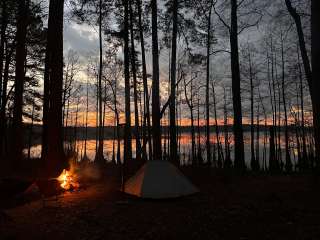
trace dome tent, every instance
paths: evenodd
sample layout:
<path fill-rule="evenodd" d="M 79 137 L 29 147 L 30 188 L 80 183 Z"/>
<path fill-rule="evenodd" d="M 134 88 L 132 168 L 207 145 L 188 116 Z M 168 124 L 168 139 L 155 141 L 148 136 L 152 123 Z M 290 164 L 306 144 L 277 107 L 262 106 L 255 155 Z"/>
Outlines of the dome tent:
<path fill-rule="evenodd" d="M 175 198 L 188 195 L 193 194 L 199 191 L 175 166 L 168 161 L 164 160 L 150 160 L 140 168 L 135 175 L 127 180 L 124 186 L 124 192 L 133 195 L 143 198 L 158 199 Z"/>

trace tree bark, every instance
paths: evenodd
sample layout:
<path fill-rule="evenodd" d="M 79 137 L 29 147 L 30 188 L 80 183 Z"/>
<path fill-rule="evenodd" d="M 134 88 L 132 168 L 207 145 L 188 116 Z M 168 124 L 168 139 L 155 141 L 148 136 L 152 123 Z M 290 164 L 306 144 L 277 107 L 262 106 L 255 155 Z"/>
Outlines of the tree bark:
<path fill-rule="evenodd" d="M 311 12 L 312 16 L 311 18 L 312 26 L 311 24 L 312 42 L 312 71 L 313 69 L 312 76 L 312 86 L 313 92 L 312 92 L 314 96 L 312 100 L 313 106 L 313 122 L 314 132 L 316 156 L 316 166 L 318 170 L 320 167 L 320 94 L 319 96 L 320 88 L 320 48 L 319 44 L 320 40 L 320 18 L 319 14 L 320 10 L 320 5 L 319 1 L 313 0 L 311 2 Z"/>
<path fill-rule="evenodd" d="M 311 52 L 312 58 L 311 62 L 313 71 L 311 69 L 310 61 L 307 53 L 303 29 L 300 16 L 292 5 L 291 0 L 285 0 L 288 11 L 294 20 L 296 27 L 299 40 L 299 44 L 300 48 L 301 56 L 307 80 L 312 103 L 313 115 L 313 122 L 315 146 L 316 162 L 317 168 L 320 168 L 320 103 L 320 97 L 318 93 L 320 90 L 320 85 L 319 81 L 320 75 L 320 70 L 318 66 L 320 59 L 320 46 L 319 48 L 320 35 L 319 31 L 320 27 L 320 19 L 319 15 L 320 5 L 318 1 L 314 0 L 311 1 Z"/>
<path fill-rule="evenodd" d="M 85 134 L 84 151 L 84 155 L 83 159 L 87 160 L 88 159 L 87 152 L 87 146 L 88 130 L 88 119 L 89 103 L 89 83 L 88 78 L 87 76 L 86 89 L 86 104 L 85 121 Z M 89 74 L 89 71 L 88 72 Z"/>
<path fill-rule="evenodd" d="M 98 83 L 98 101 L 99 116 L 98 137 L 98 146 L 95 159 L 96 163 L 103 165 L 104 164 L 103 147 L 103 132 L 104 128 L 103 119 L 104 118 L 103 113 L 103 107 L 102 86 L 102 82 L 103 62 L 103 55 L 102 34 L 102 0 L 100 0 L 99 3 L 99 62 Z"/>
<path fill-rule="evenodd" d="M 3 84 L 1 96 L 2 100 L 1 103 L 2 103 L 1 107 L 0 116 L 0 132 L 2 133 L 0 137 L 0 145 L 1 151 L 0 149 L 0 154 L 5 155 L 7 154 L 7 128 L 6 107 L 8 98 L 7 93 L 7 87 L 9 79 L 9 70 L 10 64 L 12 60 L 12 57 L 14 49 L 12 46 L 9 50 L 9 46 L 7 44 L 6 49 L 6 56 L 4 69 L 3 74 Z"/>
<path fill-rule="evenodd" d="M 191 129 L 191 163 L 194 164 L 195 157 L 195 131 L 194 124 L 193 103 L 193 80 L 191 75 L 190 86 L 190 99 L 188 96 L 187 89 L 187 85 L 185 79 L 185 77 L 183 77 L 184 83 L 184 93 L 186 102 L 188 107 L 190 111 Z"/>
<path fill-rule="evenodd" d="M 282 73 L 282 98 L 284 110 L 285 122 L 285 157 L 286 155 L 285 162 L 285 168 L 287 172 L 291 172 L 292 170 L 292 164 L 289 149 L 289 138 L 288 125 L 287 108 L 286 104 L 285 85 L 285 68 L 284 49 L 284 40 L 281 31 L 281 53 Z"/>
<path fill-rule="evenodd" d="M 132 156 L 131 134 L 131 120 L 130 99 L 130 74 L 129 47 L 129 16 L 128 1 L 124 0 L 123 2 L 124 6 L 124 64 L 125 86 L 125 125 L 124 154 L 124 164 L 126 164 L 128 160 L 131 160 Z"/>
<path fill-rule="evenodd" d="M 255 142 L 256 148 L 256 162 L 258 166 L 258 170 L 260 170 L 260 106 L 259 102 L 257 102 L 257 106 L 256 121 L 256 144 Z"/>
<path fill-rule="evenodd" d="M 235 158 L 234 163 L 235 168 L 240 170 L 244 170 L 246 168 L 245 164 L 244 147 L 243 137 L 242 116 L 241 91 L 240 86 L 241 81 L 240 76 L 239 62 L 238 43 L 238 30 L 237 11 L 238 5 L 236 0 L 231 0 L 231 20 L 230 35 L 231 57 L 232 86 L 232 90 L 233 98 L 232 96 L 233 104 L 234 120 L 233 127 L 235 147 L 234 154 Z"/>
<path fill-rule="evenodd" d="M 212 6 L 210 6 L 208 20 L 207 18 L 208 23 L 207 32 L 207 40 L 206 59 L 206 108 L 206 145 L 207 161 L 210 162 L 211 160 L 211 153 L 210 134 L 210 100 L 209 95 L 210 75 L 210 59 L 211 39 L 211 18 Z M 213 162 L 213 166 L 217 163 Z"/>
<path fill-rule="evenodd" d="M 2 1 L 2 6 L 1 4 L 2 10 L 1 22 L 0 39 L 1 37 L 0 44 L 0 94 L 2 93 L 3 79 L 3 67 L 4 57 L 4 53 L 6 38 L 7 20 L 8 16 L 7 15 L 7 10 L 6 1 Z M 1 103 L 2 99 L 1 97 L 0 102 L 0 106 L 2 105 Z M 0 145 L 0 150 L 1 150 L 1 146 L 3 145 Z M 1 152 L 0 153 L 1 155 Z"/>
<path fill-rule="evenodd" d="M 254 94 L 253 77 L 252 66 L 250 49 L 249 48 L 248 58 L 249 62 L 249 66 L 250 90 L 250 100 L 251 118 L 250 131 L 251 135 L 250 139 L 251 147 L 251 169 L 255 171 L 258 170 L 257 167 L 255 156 L 254 145 Z"/>
<path fill-rule="evenodd" d="M 227 105 L 226 92 L 225 87 L 223 87 L 224 97 L 224 133 L 224 139 L 225 151 L 224 168 L 226 168 L 228 169 L 232 167 L 232 165 L 230 153 L 229 135 L 228 132 L 228 116 Z"/>
<path fill-rule="evenodd" d="M 220 168 L 222 168 L 223 164 L 223 153 L 221 144 L 220 140 L 220 136 L 218 122 L 217 110 L 216 95 L 214 83 L 212 81 L 212 86 L 213 102 L 215 126 L 215 132 L 217 141 L 218 155 L 217 167 Z"/>
<path fill-rule="evenodd" d="M 270 150 L 269 155 L 269 168 L 270 172 L 275 173 L 273 172 L 278 172 L 279 169 L 278 162 L 276 159 L 275 152 L 275 139 L 274 126 L 271 126 L 270 129 L 270 133 L 269 146 Z"/>
<path fill-rule="evenodd" d="M 145 52 L 144 36 L 143 32 L 142 13 L 141 1 L 137 0 L 138 10 L 138 16 L 139 32 L 141 48 L 142 71 L 143 84 L 145 100 L 145 120 L 144 120 L 147 124 L 147 136 L 149 147 L 149 159 L 153 158 L 152 157 L 152 153 L 151 132 L 150 111 L 149 105 L 150 107 L 150 99 L 148 86 L 147 77 L 146 63 Z"/>
<path fill-rule="evenodd" d="M 24 0 L 20 0 L 18 4 L 17 27 L 17 38 L 16 53 L 15 84 L 14 100 L 13 111 L 13 136 L 12 151 L 11 151 L 13 163 L 13 167 L 18 167 L 23 157 L 23 124 L 22 120 L 23 106 L 23 97 L 25 77 L 26 46 L 26 38 L 27 30 L 28 14 L 29 2 Z"/>
<path fill-rule="evenodd" d="M 170 119 L 169 117 L 170 123 L 170 160 L 176 164 L 178 164 L 177 153 L 177 141 L 176 118 L 176 64 L 177 42 L 178 20 L 178 0 L 173 0 L 172 15 L 173 26 L 172 31 L 171 56 L 171 73 L 170 81 L 171 79 L 170 86 L 170 96 L 172 96 L 169 106 L 170 112 Z"/>
<path fill-rule="evenodd" d="M 130 19 L 130 26 L 131 46 L 131 54 L 130 58 L 131 62 L 131 66 L 133 81 L 134 100 L 134 104 L 135 124 L 135 128 L 136 148 L 136 159 L 140 161 L 141 159 L 141 150 L 140 133 L 139 118 L 138 99 L 137 84 L 136 63 L 136 55 L 134 41 L 134 24 L 133 22 L 134 18 L 133 14 L 132 5 L 134 3 L 130 3 L 129 5 Z"/>
<path fill-rule="evenodd" d="M 31 118 L 31 122 L 29 127 L 28 138 L 28 150 L 27 159 L 30 160 L 31 158 L 31 153 L 32 141 L 33 131 L 34 119 L 35 103 L 36 102 L 33 102 L 32 107 Z"/>
<path fill-rule="evenodd" d="M 159 77 L 159 58 L 158 41 L 157 18 L 157 0 L 151 0 L 152 18 L 152 53 L 153 69 L 152 100 L 152 121 L 153 151 L 153 160 L 161 160 L 162 156 L 161 143 L 161 128 L 160 119 L 161 121 L 160 110 Z"/>
<path fill-rule="evenodd" d="M 199 164 L 201 162 L 202 162 L 201 141 L 200 143 L 201 138 L 200 121 L 200 95 L 199 88 L 198 88 L 197 105 L 197 161 L 194 163 Z"/>
<path fill-rule="evenodd" d="M 304 115 L 305 117 L 304 110 L 304 99 L 303 80 L 302 71 L 301 66 L 299 52 L 298 53 L 298 59 L 299 79 L 299 84 L 300 100 L 301 118 L 301 122 L 302 140 L 302 155 L 301 157 L 300 150 L 300 145 L 299 148 L 299 161 L 299 166 L 300 170 L 304 170 L 308 168 L 308 160 L 306 144 L 306 137 L 305 124 L 305 120 Z M 297 95 L 298 97 L 298 92 Z"/>
<path fill-rule="evenodd" d="M 46 165 L 45 175 L 48 177 L 58 176 L 66 165 L 66 161 L 63 146 L 63 134 L 62 111 L 63 73 L 63 24 L 64 0 L 51 0 L 49 6 L 49 14 L 47 39 L 46 58 L 44 85 L 43 134 L 43 140 L 42 147 L 43 145 L 42 157 Z"/>

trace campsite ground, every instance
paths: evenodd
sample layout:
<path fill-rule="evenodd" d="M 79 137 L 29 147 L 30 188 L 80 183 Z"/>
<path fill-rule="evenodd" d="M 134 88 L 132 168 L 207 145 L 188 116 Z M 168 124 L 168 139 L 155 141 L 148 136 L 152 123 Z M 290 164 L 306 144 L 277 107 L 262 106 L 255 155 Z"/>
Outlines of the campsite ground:
<path fill-rule="evenodd" d="M 172 200 L 154 201 L 137 199 L 124 195 L 117 191 L 117 184 L 113 180 L 108 178 L 96 183 L 90 184 L 79 192 L 67 193 L 59 197 L 58 201 L 47 202 L 44 208 L 41 200 L 37 200 L 6 209 L 4 215 L 0 217 L 0 239 L 145 239 L 320 239 L 320 194 L 317 179 L 305 176 L 232 176 L 203 169 L 194 170 L 184 169 L 185 174 L 199 187 L 201 192 L 192 196 Z"/>

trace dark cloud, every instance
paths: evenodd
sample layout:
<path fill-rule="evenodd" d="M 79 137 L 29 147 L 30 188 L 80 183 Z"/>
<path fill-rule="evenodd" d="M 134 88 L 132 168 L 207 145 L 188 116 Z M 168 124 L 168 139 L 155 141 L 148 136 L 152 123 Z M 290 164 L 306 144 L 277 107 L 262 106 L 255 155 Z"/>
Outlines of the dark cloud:
<path fill-rule="evenodd" d="M 66 22 L 65 24 L 64 31 L 64 51 L 66 52 L 70 49 L 71 49 L 77 52 L 81 56 L 85 56 L 90 52 L 97 51 L 98 47 L 98 41 L 97 36 L 93 28 L 93 27 L 88 26 L 84 25 L 78 25 L 75 23 L 70 22 Z"/>

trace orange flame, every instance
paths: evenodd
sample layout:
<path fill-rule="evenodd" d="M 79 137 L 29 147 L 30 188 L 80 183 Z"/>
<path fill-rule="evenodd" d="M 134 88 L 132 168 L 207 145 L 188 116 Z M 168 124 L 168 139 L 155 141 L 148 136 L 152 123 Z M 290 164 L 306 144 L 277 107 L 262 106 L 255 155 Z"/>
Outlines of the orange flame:
<path fill-rule="evenodd" d="M 78 183 L 76 174 L 72 173 L 72 172 L 65 169 L 64 169 L 58 178 L 58 180 L 60 183 L 61 188 L 65 189 L 66 190 L 70 190 L 75 189 L 80 187 L 79 183 Z"/>

